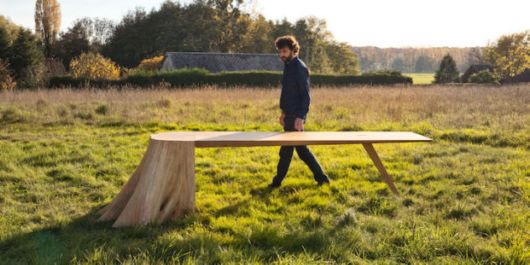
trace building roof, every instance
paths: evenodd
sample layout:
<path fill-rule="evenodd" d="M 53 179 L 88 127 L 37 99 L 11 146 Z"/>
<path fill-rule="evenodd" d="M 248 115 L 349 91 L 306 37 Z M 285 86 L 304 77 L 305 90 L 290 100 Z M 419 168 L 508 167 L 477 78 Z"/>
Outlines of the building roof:
<path fill-rule="evenodd" d="M 211 72 L 232 71 L 262 70 L 275 71 L 283 71 L 283 63 L 276 54 L 250 53 L 226 53 L 204 52 L 167 52 L 162 65 L 161 70 L 167 70 L 183 68 L 204 68 Z"/>

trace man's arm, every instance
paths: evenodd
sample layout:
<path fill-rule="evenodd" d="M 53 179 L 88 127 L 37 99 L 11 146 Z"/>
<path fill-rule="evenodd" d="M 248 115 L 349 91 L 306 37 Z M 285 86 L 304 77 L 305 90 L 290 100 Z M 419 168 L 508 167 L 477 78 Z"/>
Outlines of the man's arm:
<path fill-rule="evenodd" d="M 311 97 L 310 99 L 309 82 L 309 74 L 307 68 L 304 67 L 300 65 L 297 70 L 297 74 L 296 79 L 299 92 L 301 99 L 301 106 L 296 111 L 296 117 L 303 119 L 306 115 L 309 110 L 310 103 Z"/>

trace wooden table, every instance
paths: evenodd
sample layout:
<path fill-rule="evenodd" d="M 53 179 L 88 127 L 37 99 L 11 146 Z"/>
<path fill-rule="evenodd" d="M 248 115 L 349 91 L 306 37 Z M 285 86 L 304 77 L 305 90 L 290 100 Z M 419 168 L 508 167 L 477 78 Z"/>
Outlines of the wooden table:
<path fill-rule="evenodd" d="M 115 220 L 113 227 L 133 226 L 151 223 L 161 223 L 167 220 L 173 220 L 195 210 L 195 148 L 216 147 L 239 147 L 293 145 L 323 145 L 346 144 L 362 144 L 387 184 L 394 194 L 398 195 L 398 191 L 383 165 L 372 144 L 376 143 L 431 142 L 430 138 L 411 132 L 352 131 L 348 132 L 275 132 L 204 131 L 200 132 L 165 132 L 151 135 L 148 147 L 140 164 L 120 192 L 111 202 L 99 211 L 99 221 L 106 221 Z"/>

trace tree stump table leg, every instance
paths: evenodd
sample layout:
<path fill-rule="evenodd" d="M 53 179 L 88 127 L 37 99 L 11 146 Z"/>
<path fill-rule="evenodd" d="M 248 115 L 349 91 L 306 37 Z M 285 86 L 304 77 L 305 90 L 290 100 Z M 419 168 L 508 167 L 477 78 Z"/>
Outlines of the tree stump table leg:
<path fill-rule="evenodd" d="M 378 155 L 376 151 L 371 143 L 363 143 L 362 145 L 369 155 L 371 159 L 375 165 L 385 181 L 391 190 L 395 195 L 399 195 L 399 193 L 393 182 L 392 178 L 391 177 L 387 172 Z"/>
<path fill-rule="evenodd" d="M 116 220 L 112 227 L 119 227 L 141 225 L 152 223 L 161 223 L 168 220 L 173 220 L 195 210 L 195 173 L 194 169 L 195 159 L 195 145 L 193 141 L 162 141 L 150 139 L 148 147 L 140 164 L 132 175 L 127 183 L 111 203 L 99 211 L 100 216 L 98 221 L 105 221 Z"/>

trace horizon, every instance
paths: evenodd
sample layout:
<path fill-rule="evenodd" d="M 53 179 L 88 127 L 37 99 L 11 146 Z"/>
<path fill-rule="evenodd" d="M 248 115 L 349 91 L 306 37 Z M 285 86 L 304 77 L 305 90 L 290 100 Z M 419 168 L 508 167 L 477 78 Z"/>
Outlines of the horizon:
<path fill-rule="evenodd" d="M 455 0 L 450 0 L 440 7 L 439 13 L 424 12 L 432 7 L 419 0 L 409 0 L 409 5 L 385 0 L 365 1 L 353 4 L 341 3 L 321 6 L 321 1 L 313 0 L 283 2 L 279 0 L 268 0 L 266 1 L 248 1 L 243 5 L 242 9 L 250 13 L 259 13 L 269 20 L 280 21 L 285 18 L 291 23 L 303 17 L 313 16 L 325 20 L 328 29 L 336 41 L 345 42 L 354 47 L 373 47 L 385 49 L 426 48 L 460 48 L 483 47 L 494 41 L 503 35 L 530 30 L 530 20 L 524 18 L 524 12 L 530 8 L 530 3 L 519 0 L 506 0 L 502 6 L 495 5 L 496 1 L 470 1 L 463 3 L 459 3 Z M 84 17 L 96 17 L 109 19 L 116 23 L 120 22 L 124 15 L 138 7 L 142 8 L 148 12 L 154 9 L 158 9 L 165 0 L 137 0 L 127 1 L 126 6 L 118 1 L 90 0 L 82 0 L 73 2 L 60 1 L 62 16 L 61 31 L 67 30 L 75 20 Z M 0 0 L 0 5 L 4 6 L 4 10 L 0 14 L 17 24 L 34 31 L 34 0 L 22 0 L 15 2 Z M 361 9 L 372 10 L 383 4 L 387 5 L 385 10 L 377 10 L 386 18 L 366 24 L 365 22 L 373 18 L 373 12 L 357 12 L 355 16 L 351 16 L 351 8 L 357 10 Z M 454 12 L 451 21 L 437 19 L 441 15 L 446 15 L 448 10 Z M 468 25 L 460 21 L 465 17 L 465 21 L 482 21 L 479 25 L 474 24 Z M 476 3 L 480 3 L 480 12 L 469 11 Z M 190 4 L 191 0 L 173 1 L 183 4 Z M 469 34 L 468 30 L 472 27 L 476 34 Z M 388 21 L 393 21 L 394 27 L 388 27 Z M 306 5 L 302 8 L 293 8 L 302 3 Z M 484 19 L 494 16 L 501 18 L 489 20 Z M 351 27 L 351 24 L 359 25 L 364 27 Z M 108 7 L 104 9 L 100 8 L 103 3 Z M 329 0 L 328 3 L 335 2 L 339 0 Z M 460 8 L 454 9 L 456 2 Z M 82 7 L 83 13 L 79 11 Z"/>

